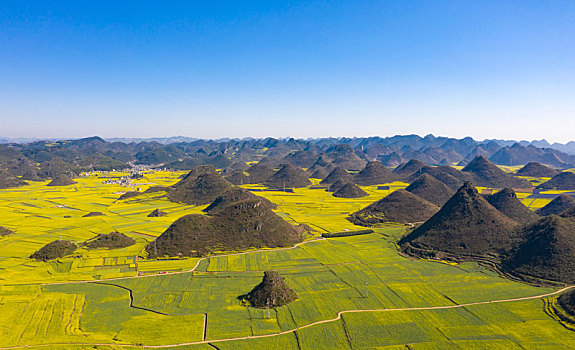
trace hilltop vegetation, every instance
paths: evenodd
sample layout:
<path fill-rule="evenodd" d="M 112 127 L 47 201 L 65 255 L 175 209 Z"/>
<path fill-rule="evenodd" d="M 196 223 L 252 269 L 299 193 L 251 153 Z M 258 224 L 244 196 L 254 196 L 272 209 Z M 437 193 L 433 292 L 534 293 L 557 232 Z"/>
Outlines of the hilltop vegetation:
<path fill-rule="evenodd" d="M 427 166 L 426 165 L 426 164 L 419 160 L 415 159 L 410 159 L 407 163 L 403 163 L 397 166 L 393 171 L 393 173 L 397 175 L 395 176 L 403 177 L 414 174 L 417 174 L 418 171 Z"/>
<path fill-rule="evenodd" d="M 555 215 L 551 215 L 521 229 L 519 235 L 523 240 L 508 256 L 503 262 L 503 267 L 514 274 L 525 275 L 541 279 L 571 283 L 575 282 L 575 222 Z"/>
<path fill-rule="evenodd" d="M 295 228 L 272 212 L 270 208 L 262 198 L 244 200 L 227 205 L 209 216 L 191 214 L 178 219 L 161 235 L 145 247 L 150 257 L 163 256 L 203 256 L 218 251 L 243 250 L 250 248 L 275 247 L 289 246 L 301 241 L 301 235 Z"/>
<path fill-rule="evenodd" d="M 537 281 L 574 282 L 575 272 L 575 222 L 569 219 L 553 215 L 536 220 L 537 216 L 526 208 L 517 199 L 513 189 L 505 189 L 484 199 L 468 181 L 458 191 L 435 215 L 401 239 L 399 243 L 405 253 L 422 257 L 430 257 L 438 259 L 477 260 L 485 262 L 504 270 L 509 274 L 531 282 Z M 528 223 L 519 226 L 518 221 Z"/>
<path fill-rule="evenodd" d="M 333 194 L 334 197 L 345 198 L 361 198 L 369 195 L 368 194 L 368 193 L 355 184 L 350 182 L 348 182 L 335 191 Z"/>
<path fill-rule="evenodd" d="M 333 193 L 336 192 L 344 186 L 345 184 L 349 183 L 351 183 L 341 179 L 338 179 L 338 180 L 331 184 L 327 185 L 326 191 L 329 192 Z"/>
<path fill-rule="evenodd" d="M 51 182 L 46 185 L 49 186 L 67 186 L 72 185 L 78 183 L 68 176 L 64 174 L 60 174 L 55 177 Z"/>
<path fill-rule="evenodd" d="M 251 306 L 259 308 L 277 308 L 288 304 L 294 301 L 298 298 L 296 293 L 289 287 L 282 276 L 277 271 L 265 271 L 262 282 L 258 285 L 248 294 L 247 298 Z"/>
<path fill-rule="evenodd" d="M 479 186 L 492 187 L 531 188 L 531 184 L 526 180 L 518 178 L 506 173 L 484 157 L 480 155 L 476 157 L 461 170 L 463 172 L 472 174 L 472 181 Z"/>
<path fill-rule="evenodd" d="M 276 209 L 277 205 L 264 198 L 259 197 L 248 191 L 244 189 L 237 187 L 232 187 L 220 195 L 207 207 L 203 211 L 209 214 L 213 214 L 221 210 L 227 206 L 227 205 L 246 200 L 259 200 L 264 205 L 272 209 Z"/>
<path fill-rule="evenodd" d="M 191 171 L 187 176 L 168 190 L 167 195 L 169 200 L 173 202 L 178 202 L 196 205 L 201 205 L 213 202 L 217 197 L 225 192 L 233 186 L 219 175 L 214 172 L 209 171 L 200 174 L 196 177 Z"/>
<path fill-rule="evenodd" d="M 412 182 L 405 190 L 414 194 L 438 206 L 442 206 L 455 192 L 444 183 L 438 180 L 432 176 L 426 173 L 424 173 Z"/>
<path fill-rule="evenodd" d="M 504 189 L 494 194 L 488 195 L 486 198 L 491 205 L 510 218 L 520 223 L 527 223 L 536 220 L 540 217 L 522 204 L 519 200 L 514 190 L 510 188 L 504 188 Z"/>
<path fill-rule="evenodd" d="M 553 200 L 543 207 L 537 210 L 536 213 L 541 216 L 554 215 L 559 215 L 571 208 L 575 206 L 575 199 L 573 196 L 562 194 L 553 199 Z"/>
<path fill-rule="evenodd" d="M 101 212 L 90 212 L 82 216 L 85 217 L 90 217 L 99 216 L 103 216 L 105 215 Z"/>
<path fill-rule="evenodd" d="M 122 201 L 120 200 L 125 200 L 136 197 L 142 194 L 141 192 L 135 191 L 128 191 L 119 196 L 117 200 Z"/>
<path fill-rule="evenodd" d="M 15 233 L 14 231 L 2 226 L 0 226 L 0 237 L 7 236 Z"/>
<path fill-rule="evenodd" d="M 411 175 L 406 178 L 407 182 L 412 182 L 422 175 L 427 174 L 437 179 L 447 185 L 451 189 L 455 192 L 467 181 L 471 181 L 472 175 L 463 172 L 449 166 L 438 166 L 436 167 L 426 166 L 411 174 Z"/>
<path fill-rule="evenodd" d="M 554 169 L 548 167 L 537 162 L 531 161 L 521 168 L 522 169 L 517 170 L 516 175 L 522 176 L 537 177 L 552 177 L 560 173 Z"/>
<path fill-rule="evenodd" d="M 395 177 L 391 171 L 387 168 L 379 161 L 371 161 L 373 162 L 368 162 L 364 169 L 363 169 L 353 177 L 353 181 L 358 185 L 367 186 L 371 185 L 382 184 L 395 181 Z"/>
<path fill-rule="evenodd" d="M 31 181 L 42 181 L 37 172 L 37 168 L 35 164 L 30 160 L 25 157 L 16 154 L 16 158 L 8 159 L 0 166 L 1 169 L 3 167 L 8 173 L 15 177 L 19 177 L 24 180 Z"/>
<path fill-rule="evenodd" d="M 400 244 L 403 250 L 412 254 L 425 255 L 433 255 L 439 252 L 451 254 L 462 257 L 469 256 L 483 256 L 490 253 L 502 254 L 511 247 L 514 240 L 513 229 L 517 223 L 490 205 L 468 181 L 445 204 L 436 214 L 401 240 Z"/>
<path fill-rule="evenodd" d="M 364 226 L 370 226 L 386 222 L 407 223 L 421 222 L 427 220 L 439 210 L 439 207 L 411 193 L 404 190 L 397 190 L 382 199 L 373 203 L 357 212 L 351 214 L 348 218 L 349 221 L 357 225 Z"/>
<path fill-rule="evenodd" d="M 322 180 L 329 175 L 329 170 L 328 172 L 327 168 L 319 168 L 314 171 L 310 173 L 309 171 L 307 172 L 311 174 L 308 177 Z"/>
<path fill-rule="evenodd" d="M 90 249 L 97 249 L 101 248 L 114 249 L 124 248 L 135 244 L 135 239 L 131 238 L 120 232 L 115 231 L 108 234 L 99 234 L 94 238 L 85 242 L 84 245 Z"/>
<path fill-rule="evenodd" d="M 235 185 L 240 185 L 249 184 L 251 180 L 249 176 L 249 175 L 246 174 L 246 172 L 240 170 L 236 170 L 224 176 L 224 178 L 229 182 Z"/>
<path fill-rule="evenodd" d="M 168 214 L 160 209 L 155 209 L 146 216 L 148 217 L 162 217 L 167 215 Z"/>
<path fill-rule="evenodd" d="M 47 261 L 57 259 L 72 254 L 77 248 L 76 244 L 71 241 L 67 240 L 57 240 L 47 244 L 31 255 L 30 258 L 40 261 Z"/>
<path fill-rule="evenodd" d="M 265 165 L 257 163 L 252 165 L 246 172 L 249 174 L 249 183 L 264 183 L 275 174 L 275 171 L 271 168 Z"/>
<path fill-rule="evenodd" d="M 5 171 L 0 169 L 0 189 L 5 189 L 19 187 L 27 185 L 27 183 L 16 177 Z"/>
<path fill-rule="evenodd" d="M 263 183 L 271 187 L 282 188 L 295 188 L 306 187 L 312 184 L 311 183 L 306 174 L 302 169 L 295 166 L 291 164 L 286 164 L 272 176 Z"/>
<path fill-rule="evenodd" d="M 536 188 L 548 190 L 550 189 L 561 190 L 571 190 L 575 189 L 575 173 L 569 172 L 561 172 L 553 177 L 548 181 L 541 184 Z"/>
<path fill-rule="evenodd" d="M 351 176 L 344 168 L 340 167 L 336 167 L 319 183 L 322 184 L 333 184 L 339 180 L 340 180 L 344 183 L 350 182 L 353 181 Z"/>

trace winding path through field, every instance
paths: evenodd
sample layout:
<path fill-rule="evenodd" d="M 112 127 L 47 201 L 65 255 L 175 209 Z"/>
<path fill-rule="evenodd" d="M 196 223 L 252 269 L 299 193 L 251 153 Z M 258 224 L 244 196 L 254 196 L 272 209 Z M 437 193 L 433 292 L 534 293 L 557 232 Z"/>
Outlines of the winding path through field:
<path fill-rule="evenodd" d="M 329 319 L 314 322 L 298 327 L 292 329 L 274 333 L 259 335 L 207 340 L 173 344 L 157 345 L 141 345 L 114 343 L 62 343 L 12 346 L 13 347 L 0 347 L 0 350 L 20 349 L 25 348 L 29 349 L 34 348 L 62 346 L 117 346 L 130 347 L 144 349 L 151 349 L 170 348 L 182 346 L 216 343 L 231 341 L 264 338 L 278 336 L 294 332 L 321 324 L 335 322 L 341 319 L 343 314 L 352 313 L 375 312 L 394 312 L 417 311 L 428 311 L 450 309 L 460 308 L 477 305 L 502 303 L 538 299 L 556 295 L 575 288 L 575 284 L 549 293 L 526 297 L 485 301 L 444 306 L 417 307 L 407 308 L 366 309 L 359 309 L 345 310 L 338 312 L 336 317 Z"/>

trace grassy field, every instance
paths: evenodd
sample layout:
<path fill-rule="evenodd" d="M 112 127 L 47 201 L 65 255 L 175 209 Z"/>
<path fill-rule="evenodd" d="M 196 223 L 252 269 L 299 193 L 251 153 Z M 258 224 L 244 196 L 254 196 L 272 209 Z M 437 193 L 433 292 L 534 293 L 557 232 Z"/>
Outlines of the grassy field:
<path fill-rule="evenodd" d="M 0 348 L 11 347 L 31 348 L 35 345 L 48 344 L 41 349 L 130 349 L 145 346 L 175 345 L 171 349 L 221 349 L 357 349 L 361 348 L 402 349 L 408 344 L 410 349 L 527 348 L 573 348 L 575 334 L 545 313 L 542 299 L 461 306 L 457 305 L 534 296 L 549 293 L 552 289 L 534 287 L 500 278 L 496 274 L 473 263 L 454 265 L 406 258 L 398 255 L 395 244 L 404 232 L 404 226 L 381 227 L 369 235 L 313 240 L 289 249 L 271 249 L 215 256 L 204 259 L 146 260 L 137 257 L 144 245 L 163 232 L 176 218 L 189 213 L 200 213 L 202 208 L 175 204 L 155 193 L 120 202 L 115 200 L 127 188 L 116 185 L 103 185 L 101 175 L 78 179 L 78 185 L 62 188 L 51 188 L 40 182 L 17 190 L 0 190 L 1 225 L 15 230 L 17 234 L 0 239 Z M 255 192 L 279 204 L 278 213 L 292 223 L 305 223 L 317 229 L 319 233 L 359 229 L 344 219 L 347 214 L 387 195 L 390 191 L 365 186 L 368 197 L 355 200 L 335 198 L 321 189 L 296 189 L 294 193 L 271 191 Z M 61 237 L 79 242 L 116 229 L 136 239 L 136 245 L 118 250 L 79 250 L 72 256 L 48 263 L 34 262 L 27 257 L 44 244 Z M 238 299 L 261 281 L 264 270 L 278 270 L 300 297 L 290 305 L 269 311 L 243 307 Z M 174 183 L 180 173 L 149 173 L 135 185 L 143 190 L 152 185 Z M 148 218 L 147 213 L 158 207 L 169 213 L 166 217 Z M 102 211 L 106 216 L 87 218 L 81 216 L 91 211 Z M 393 183 L 392 189 L 406 187 L 404 183 Z M 450 309 L 424 309 L 443 306 Z M 265 189 L 249 185 L 250 189 Z"/>

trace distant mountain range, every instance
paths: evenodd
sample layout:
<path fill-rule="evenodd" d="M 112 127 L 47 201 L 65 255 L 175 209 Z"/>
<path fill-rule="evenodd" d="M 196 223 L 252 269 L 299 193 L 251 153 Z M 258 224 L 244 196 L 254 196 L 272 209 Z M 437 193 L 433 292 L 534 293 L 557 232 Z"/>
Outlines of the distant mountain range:
<path fill-rule="evenodd" d="M 135 164 L 161 166 L 176 170 L 188 170 L 200 164 L 211 165 L 228 173 L 245 170 L 247 162 L 257 161 L 273 170 L 287 164 L 302 168 L 310 168 L 328 173 L 335 167 L 358 171 L 363 169 L 367 163 L 377 160 L 387 167 L 396 167 L 415 159 L 427 165 L 466 165 L 479 155 L 498 165 L 523 165 L 533 161 L 560 169 L 575 168 L 575 154 L 561 151 L 544 141 L 518 142 L 495 140 L 476 141 L 470 137 L 459 139 L 429 135 L 422 137 L 415 135 L 398 135 L 390 137 L 288 139 L 262 138 L 205 140 L 182 137 L 164 138 L 142 141 L 138 139 L 115 139 L 105 140 L 97 136 L 72 140 L 29 141 L 0 144 L 0 167 L 11 174 L 29 180 L 40 178 L 51 178 L 62 173 L 71 176 L 82 171 L 97 170 L 126 169 Z M 569 142 L 564 148 L 575 146 L 575 142 Z"/>
<path fill-rule="evenodd" d="M 523 146 L 527 146 L 531 145 L 540 148 L 552 148 L 570 154 L 575 154 L 575 141 L 570 141 L 564 144 L 555 142 L 551 145 L 546 139 L 529 141 L 523 140 L 519 141 L 513 140 L 491 139 L 486 139 L 482 141 L 474 141 L 483 144 L 487 144 L 491 142 L 495 142 L 502 147 L 510 146 L 517 143 Z M 102 138 L 109 142 L 135 143 L 146 142 L 155 142 L 166 145 L 173 143 L 183 143 L 196 141 L 203 139 L 183 136 L 174 136 L 172 137 L 133 138 L 124 137 L 108 138 Z M 40 141 L 52 141 L 71 140 L 64 138 L 20 138 L 0 137 L 0 144 L 18 143 L 22 144 Z M 246 138 L 222 138 L 212 140 L 218 142 L 225 142 L 233 140 L 254 140 L 255 138 L 248 137 Z M 398 135 L 385 138 L 410 137 L 416 135 Z M 323 140 L 317 139 L 309 138 L 305 140 Z M 291 138 L 283 138 L 288 141 Z M 433 135 L 427 135 L 433 137 Z"/>

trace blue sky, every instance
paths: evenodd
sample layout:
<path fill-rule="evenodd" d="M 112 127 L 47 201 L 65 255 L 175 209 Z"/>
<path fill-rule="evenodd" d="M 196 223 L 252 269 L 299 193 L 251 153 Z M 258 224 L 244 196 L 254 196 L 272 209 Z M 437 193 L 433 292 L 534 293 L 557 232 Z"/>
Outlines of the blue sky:
<path fill-rule="evenodd" d="M 189 136 L 205 138 L 287 136 L 302 137 L 391 135 L 412 133 L 474 138 L 537 139 L 564 142 L 575 137 L 575 1 L 373 1 L 369 0 L 293 1 L 215 1 L 61 1 L 29 2 L 0 0 L 0 137 L 80 137 L 94 135 L 113 137 Z"/>

